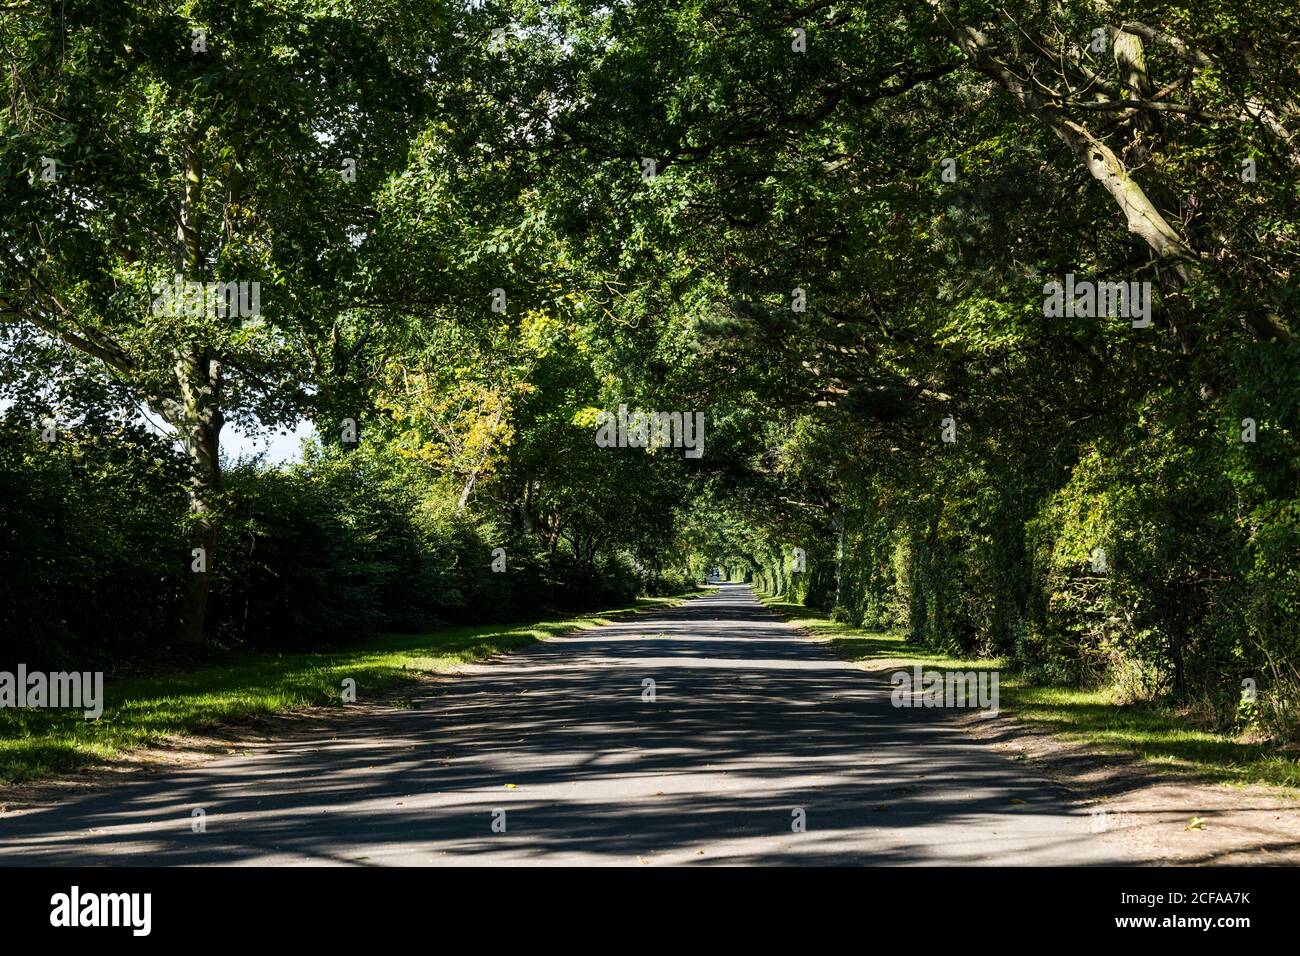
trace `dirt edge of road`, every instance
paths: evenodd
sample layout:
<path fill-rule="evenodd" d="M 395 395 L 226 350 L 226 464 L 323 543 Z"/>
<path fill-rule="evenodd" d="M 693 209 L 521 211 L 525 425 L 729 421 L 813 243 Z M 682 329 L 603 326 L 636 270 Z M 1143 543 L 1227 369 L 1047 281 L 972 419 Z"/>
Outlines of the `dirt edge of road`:
<path fill-rule="evenodd" d="M 1175 768 L 1156 765 L 1129 754 L 1110 753 L 1074 741 L 1066 740 L 1007 715 L 991 721 L 968 712 L 956 718 L 964 732 L 1021 761 L 1064 788 L 1094 816 L 1094 825 L 1110 840 L 1124 843 L 1152 862 L 1174 865 L 1300 865 L 1300 799 L 1278 787 L 1221 784 Z"/>
<path fill-rule="evenodd" d="M 964 712 L 951 717 L 967 733 L 1019 761 L 1025 761 L 1040 775 L 1065 789 L 1078 805 L 1094 816 L 1094 824 L 1105 839 L 1125 846 L 1153 865 L 1300 865 L 1300 798 L 1278 788 L 1219 784 L 1178 769 L 1156 765 L 1131 755 L 1111 753 L 1068 740 L 1029 725 L 1004 712 L 996 720 L 981 719 L 976 712 Z M 915 661 L 882 659 L 856 662 L 861 669 L 886 681 L 893 670 L 912 667 Z M 832 641 L 791 623 L 791 627 L 812 642 L 834 645 Z M 768 607 L 770 613 L 785 620 L 782 614 Z"/>

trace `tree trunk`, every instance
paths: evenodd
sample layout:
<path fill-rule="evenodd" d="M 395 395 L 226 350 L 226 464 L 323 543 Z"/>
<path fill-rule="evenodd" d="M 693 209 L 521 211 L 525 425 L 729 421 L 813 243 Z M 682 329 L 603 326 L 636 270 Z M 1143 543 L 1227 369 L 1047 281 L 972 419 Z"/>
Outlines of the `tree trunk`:
<path fill-rule="evenodd" d="M 1163 268 L 1160 278 L 1165 292 L 1181 290 L 1190 284 L 1198 267 L 1198 258 L 1181 235 L 1164 217 L 1114 152 L 1084 125 L 1069 118 L 998 57 L 981 31 L 969 25 L 954 25 L 948 32 L 949 38 L 962 50 L 974 68 L 999 84 L 1025 112 L 1039 120 L 1073 151 L 1091 175 L 1109 194 L 1123 213 L 1129 231 L 1144 241 Z M 1242 324 L 1258 341 L 1291 342 L 1291 333 L 1269 310 L 1243 313 Z M 1194 331 L 1184 325 L 1173 329 L 1184 351 L 1190 352 Z M 1125 23 L 1123 30 L 1136 36 L 1152 38 L 1140 25 Z M 1266 129 L 1286 135 L 1284 128 L 1269 126 L 1258 113 L 1247 113 L 1264 123 Z M 1296 151 L 1295 160 L 1300 165 L 1300 151 Z"/>
<path fill-rule="evenodd" d="M 177 428 L 190 465 L 190 480 L 188 484 L 190 563 L 179 615 L 178 638 L 183 645 L 196 649 L 204 644 L 208 597 L 218 542 L 217 507 L 221 484 L 219 453 L 223 417 L 220 409 L 221 387 L 221 366 L 215 357 L 197 341 L 197 337 L 178 349 L 174 369 L 180 402 L 174 409 L 173 425 Z M 203 166 L 199 143 L 201 130 L 193 130 L 184 157 L 183 185 L 178 224 L 178 269 L 187 281 L 203 283 L 205 276 L 198 211 L 203 182 Z"/>
<path fill-rule="evenodd" d="M 180 610 L 179 639 L 186 646 L 197 647 L 203 645 L 210 580 L 218 545 L 217 505 L 221 487 L 219 452 L 223 419 L 218 402 L 220 390 L 220 367 L 218 362 L 191 349 L 181 355 L 176 362 L 176 374 L 183 399 L 177 424 L 190 466 L 190 478 L 188 489 L 190 525 L 190 568 Z"/>
<path fill-rule="evenodd" d="M 457 516 L 461 515 L 465 510 L 478 478 L 482 472 L 491 451 L 491 444 L 490 439 L 478 459 L 472 467 L 463 487 L 456 506 L 455 512 Z M 492 423 L 492 432 L 499 426 L 504 413 L 504 404 L 498 408 Z"/>
<path fill-rule="evenodd" d="M 843 568 L 845 556 L 846 510 L 842 504 L 838 510 L 835 522 L 837 529 L 837 552 L 835 572 L 835 595 L 834 604 L 836 608 L 841 607 L 843 602 Z"/>
<path fill-rule="evenodd" d="M 952 28 L 950 38 L 966 55 L 976 69 L 998 82 L 1024 110 L 1039 120 L 1073 151 L 1094 178 L 1108 192 L 1124 214 L 1129 231 L 1144 240 L 1158 258 L 1166 262 L 1175 274 L 1178 288 L 1186 285 L 1189 278 L 1189 266 L 1196 258 L 1182 238 L 1158 210 L 1108 146 L 1082 125 L 1066 117 L 1012 71 L 991 50 L 984 34 L 975 28 L 963 25 Z"/>

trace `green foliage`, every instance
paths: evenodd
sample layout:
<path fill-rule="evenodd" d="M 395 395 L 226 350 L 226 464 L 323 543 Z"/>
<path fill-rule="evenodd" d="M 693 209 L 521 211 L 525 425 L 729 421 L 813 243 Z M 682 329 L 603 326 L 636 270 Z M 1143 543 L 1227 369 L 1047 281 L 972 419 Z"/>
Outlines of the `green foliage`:
<path fill-rule="evenodd" d="M 184 504 L 184 469 L 166 444 L 141 427 L 103 420 L 60 431 L 53 443 L 41 440 L 42 424 L 9 413 L 0 417 L 0 580 L 0 661 L 92 668 L 111 662 L 152 667 L 158 663 L 157 638 L 168 629 L 169 596 L 175 594 L 186 550 L 181 526 Z"/>
<path fill-rule="evenodd" d="M 1141 10 L 1158 32 L 1105 10 L 1064 3 L 1012 15 L 993 3 L 813 5 L 690 3 L 510 2 L 480 6 L 244 1 L 205 7 L 213 54 L 196 60 L 174 10 L 145 3 L 114 19 L 96 2 L 20 6 L 0 27 L 16 80 L 0 129 L 0 171 L 12 188 L 0 209 L 0 386 L 9 400 L 0 481 L 9 494 L 5 621 L 26 653 L 151 660 L 186 582 L 187 533 L 203 522 L 222 544 L 213 563 L 209 645 L 296 648 L 389 629 L 612 601 L 684 588 L 716 566 L 854 625 L 894 629 L 930 651 L 1003 658 L 1033 680 L 1177 705 L 1202 722 L 1292 738 L 1300 721 L 1300 346 L 1296 346 L 1297 60 L 1278 0 L 1249 0 L 1226 12 L 1172 4 Z M 261 278 L 266 320 L 251 327 L 151 314 L 140 294 L 182 260 L 201 278 Z M 618 407 L 707 412 L 706 457 L 593 445 L 595 414 Z M 226 418 L 284 424 L 303 414 L 317 423 L 323 446 L 290 468 L 204 464 Z M 1070 274 L 1153 283 L 1153 321 L 1043 314 L 1044 283 Z M 189 465 L 124 420 L 170 396 Z M 1145 46 L 1140 66 L 1081 42 L 1101 23 Z M 85 422 L 54 446 L 36 444 L 35 421 L 55 408 Z M 174 241 L 177 219 L 192 212 L 207 225 L 199 249 Z M 63 158 L 69 177 L 50 189 L 33 174 L 42 153 Z M 342 447 L 338 421 L 361 422 L 361 447 Z M 515 23 L 504 50 L 489 49 L 489 30 Z M 355 184 L 337 175 L 345 156 L 359 158 Z M 490 570 L 493 548 L 504 548 L 509 572 Z M 1242 705 L 1242 681 L 1256 681 L 1258 701 Z M 205 187 L 183 203 L 183 176 Z"/>

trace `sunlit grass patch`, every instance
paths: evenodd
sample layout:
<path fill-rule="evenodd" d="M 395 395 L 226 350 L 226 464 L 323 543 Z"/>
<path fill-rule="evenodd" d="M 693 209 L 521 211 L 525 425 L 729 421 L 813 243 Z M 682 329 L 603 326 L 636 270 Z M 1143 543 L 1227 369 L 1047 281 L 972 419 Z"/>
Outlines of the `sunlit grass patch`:
<path fill-rule="evenodd" d="M 152 746 L 178 734 L 200 732 L 255 717 L 281 713 L 309 706 L 341 705 L 342 680 L 355 680 L 359 700 L 371 699 L 392 686 L 421 674 L 439 673 L 569 632 L 596 628 L 612 622 L 619 613 L 673 605 L 679 598 L 644 598 L 626 607 L 523 624 L 450 626 L 419 634 L 388 634 L 356 647 L 308 653 L 241 654 L 215 666 L 164 675 L 104 681 L 105 711 L 99 720 L 84 720 L 79 710 L 0 709 L 0 782 L 39 778 L 90 763 L 109 761 L 126 751 Z"/>
<path fill-rule="evenodd" d="M 1134 755 L 1149 763 L 1182 769 L 1222 783 L 1261 784 L 1300 788 L 1300 759 L 1279 751 L 1278 746 L 1192 728 L 1183 717 L 1169 707 L 1118 703 L 1108 688 L 1084 689 L 1055 685 L 1035 685 L 997 659 L 963 659 L 908 643 L 901 635 L 867 631 L 832 619 L 826 613 L 759 594 L 763 603 L 813 635 L 829 639 L 836 653 L 869 669 L 918 664 L 945 670 L 999 670 L 1000 709 L 1038 729 L 1109 753 Z"/>

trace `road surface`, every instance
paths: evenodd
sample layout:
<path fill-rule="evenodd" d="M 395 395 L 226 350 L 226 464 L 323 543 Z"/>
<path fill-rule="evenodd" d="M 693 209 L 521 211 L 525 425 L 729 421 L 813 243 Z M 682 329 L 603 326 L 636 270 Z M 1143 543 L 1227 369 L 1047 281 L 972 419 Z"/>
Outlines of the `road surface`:
<path fill-rule="evenodd" d="M 327 732 L 302 733 L 193 766 L 143 778 L 0 820 L 0 864 L 438 865 L 443 864 L 1096 864 L 1129 862 L 1119 845 L 1094 832 L 1090 815 L 1030 769 L 962 732 L 942 710 L 893 708 L 888 681 L 835 658 L 824 644 L 808 639 L 763 607 L 744 586 L 726 585 L 677 607 L 546 642 L 429 684 L 414 706 L 340 716 Z M 205 832 L 193 832 L 194 809 L 204 810 Z"/>

